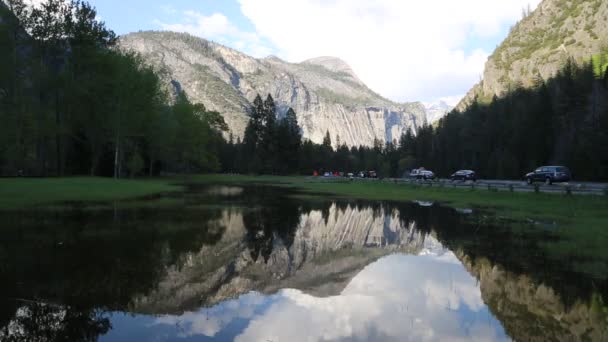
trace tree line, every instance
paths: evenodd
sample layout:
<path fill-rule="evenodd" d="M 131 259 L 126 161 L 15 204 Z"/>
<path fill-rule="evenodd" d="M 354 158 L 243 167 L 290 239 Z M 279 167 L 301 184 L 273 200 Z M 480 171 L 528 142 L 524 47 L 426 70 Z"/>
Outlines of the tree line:
<path fill-rule="evenodd" d="M 278 113 L 273 97 L 269 94 L 264 101 L 259 94 L 255 99 L 249 111 L 250 119 L 242 139 L 224 141 L 221 148 L 220 157 L 223 172 L 232 173 L 267 174 L 285 175 L 290 174 L 300 174 L 311 175 L 315 172 L 322 174 L 326 172 L 355 172 L 367 170 L 382 170 L 385 175 L 394 175 L 393 166 L 397 167 L 399 162 L 396 144 L 383 145 L 380 140 L 376 139 L 373 147 L 360 146 L 356 147 L 350 147 L 340 142 L 339 137 L 335 137 L 334 143 L 328 130 L 321 144 L 317 144 L 307 139 L 303 139 L 295 111 L 290 107 L 284 115 Z"/>
<path fill-rule="evenodd" d="M 216 171 L 220 169 L 217 153 L 221 139 L 221 132 L 228 129 L 219 113 L 207 111 L 203 105 L 190 103 L 184 93 L 170 95 L 157 74 L 136 55 L 118 50 L 116 34 L 98 20 L 96 10 L 85 1 L 46 0 L 36 7 L 27 6 L 23 0 L 0 0 L 0 162 L 0 175 L 29 175 L 42 176 L 78 174 L 128 176 L 166 172 L 191 172 Z"/>
<path fill-rule="evenodd" d="M 255 99 L 249 111 L 250 120 L 246 128 L 243 140 L 231 138 L 223 143 L 220 154 L 220 158 L 223 172 L 233 173 L 272 174 L 284 175 L 289 174 L 301 174 L 312 175 L 315 171 L 319 173 L 340 171 L 345 172 L 354 172 L 364 170 L 388 169 L 387 161 L 383 154 L 391 149 L 389 144 L 385 150 L 380 140 L 376 140 L 374 147 L 354 147 L 350 148 L 345 144 L 340 144 L 338 136 L 334 144 L 328 131 L 321 145 L 307 139 L 303 139 L 295 111 L 290 107 L 283 116 L 278 112 L 273 97 L 269 93 L 264 101 L 259 94 Z M 390 174 L 390 170 L 385 173 Z"/>

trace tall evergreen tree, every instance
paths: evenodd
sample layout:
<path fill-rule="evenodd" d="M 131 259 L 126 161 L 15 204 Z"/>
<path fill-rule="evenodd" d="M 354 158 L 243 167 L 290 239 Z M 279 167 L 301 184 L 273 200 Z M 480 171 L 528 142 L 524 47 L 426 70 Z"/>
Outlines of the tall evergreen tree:
<path fill-rule="evenodd" d="M 280 162 L 283 166 L 283 169 L 286 169 L 288 173 L 293 173 L 297 171 L 301 142 L 302 138 L 295 111 L 291 108 L 289 108 L 284 119 L 282 121 L 280 127 L 280 131 L 284 131 L 284 138 L 279 138 L 278 143 L 283 153 Z"/>
<path fill-rule="evenodd" d="M 331 137 L 328 129 L 326 132 L 326 134 L 323 140 L 322 145 L 327 148 L 332 149 L 332 142 Z"/>
<path fill-rule="evenodd" d="M 278 143 L 276 135 L 276 106 L 272 97 L 269 93 L 263 104 L 263 125 L 260 138 L 260 157 L 262 161 L 262 172 L 269 173 L 274 173 L 277 166 L 277 145 Z"/>

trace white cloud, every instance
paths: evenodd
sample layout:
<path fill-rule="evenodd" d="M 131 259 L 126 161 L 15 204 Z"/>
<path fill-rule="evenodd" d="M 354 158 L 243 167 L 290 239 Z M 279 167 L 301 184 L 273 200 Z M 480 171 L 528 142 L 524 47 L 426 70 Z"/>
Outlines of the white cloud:
<path fill-rule="evenodd" d="M 457 95 L 453 96 L 448 96 L 439 98 L 439 101 L 443 101 L 444 102 L 450 106 L 454 107 L 458 105 L 459 101 L 465 96 L 463 95 Z"/>
<path fill-rule="evenodd" d="M 273 295 L 265 296 L 258 293 L 250 293 L 214 306 L 178 316 L 161 316 L 148 326 L 178 326 L 180 337 L 217 337 L 238 320 L 248 322 L 235 341 L 334 341 L 349 340 L 420 341 L 424 340 L 467 341 L 473 338 L 484 341 L 508 340 L 501 325 L 491 314 L 483 301 L 477 280 L 469 274 L 453 253 L 445 249 L 435 239 L 427 254 L 419 256 L 403 255 L 394 255 L 382 258 L 366 267 L 354 277 L 339 295 L 323 298 L 315 297 L 296 289 L 284 289 Z"/>
<path fill-rule="evenodd" d="M 196 11 L 190 10 L 183 12 L 183 23 L 169 24 L 158 21 L 157 23 L 165 30 L 190 33 L 190 34 L 231 46 L 251 55 L 255 57 L 265 57 L 272 53 L 272 49 L 265 45 L 256 33 L 242 31 L 236 26 L 222 13 L 214 13 L 208 16 L 204 15 Z"/>
<path fill-rule="evenodd" d="M 166 14 L 173 15 L 178 13 L 178 11 L 170 4 L 166 4 L 168 5 L 163 5 L 160 7 L 162 11 L 166 13 Z"/>
<path fill-rule="evenodd" d="M 364 82 L 381 94 L 395 100 L 428 100 L 465 93 L 479 78 L 488 55 L 491 51 L 477 50 L 466 52 L 465 44 L 493 37 L 499 42 L 502 37 L 496 37 L 505 26 L 515 23 L 521 15 L 521 10 L 529 4 L 534 8 L 541 0 L 379 0 L 371 2 L 366 0 L 292 0 L 239 0 L 243 14 L 253 22 L 259 35 L 268 38 L 278 51 L 278 55 L 290 61 L 295 62 L 318 56 L 329 55 L 340 57 L 349 63 Z"/>
<path fill-rule="evenodd" d="M 360 340 L 412 341 L 433 340 L 467 341 L 471 339 L 467 330 L 476 331 L 474 337 L 480 340 L 506 340 L 499 323 L 493 318 L 489 318 L 487 308 L 483 302 L 476 280 L 466 272 L 461 264 L 441 259 L 446 258 L 458 259 L 449 252 L 441 256 L 428 255 L 419 257 L 395 255 L 384 258 L 368 266 L 351 281 L 339 296 L 323 298 L 314 297 L 297 290 L 283 290 L 274 296 L 272 305 L 262 313 L 253 318 L 236 341 L 305 341 Z"/>

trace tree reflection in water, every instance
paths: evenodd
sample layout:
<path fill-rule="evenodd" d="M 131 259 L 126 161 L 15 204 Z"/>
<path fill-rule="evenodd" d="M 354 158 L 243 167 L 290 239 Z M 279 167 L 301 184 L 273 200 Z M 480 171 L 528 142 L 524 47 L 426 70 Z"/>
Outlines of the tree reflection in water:
<path fill-rule="evenodd" d="M 25 302 L 16 301 L 13 308 L 14 313 L 11 320 L 0 332 L 0 341 L 37 341 L 41 342 L 54 341 L 97 341 L 98 336 L 107 333 L 111 327 L 110 320 L 107 314 L 97 309 L 83 309 L 76 307 L 55 305 L 46 303 L 40 303 L 29 301 Z"/>

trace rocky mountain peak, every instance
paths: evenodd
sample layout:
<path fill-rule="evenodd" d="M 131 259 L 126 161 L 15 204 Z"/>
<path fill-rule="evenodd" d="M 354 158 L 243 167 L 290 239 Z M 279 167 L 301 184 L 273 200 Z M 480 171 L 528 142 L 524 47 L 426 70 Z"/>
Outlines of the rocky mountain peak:
<path fill-rule="evenodd" d="M 309 64 L 322 66 L 330 71 L 338 73 L 343 72 L 341 73 L 346 73 L 352 76 L 356 79 L 359 79 L 348 63 L 341 59 L 336 57 L 326 56 L 321 56 L 323 57 L 318 57 L 307 60 L 301 63 L 305 64 Z"/>
<path fill-rule="evenodd" d="M 449 105 L 446 101 L 440 100 L 433 103 L 425 103 L 424 105 L 427 112 L 427 118 L 428 122 L 432 124 L 440 119 L 450 112 L 454 107 L 453 105 Z"/>
<path fill-rule="evenodd" d="M 335 57 L 319 57 L 300 63 L 290 63 L 273 56 L 257 59 L 238 51 L 188 34 L 169 32 L 150 32 L 129 33 L 121 38 L 120 45 L 122 49 L 139 53 L 147 63 L 159 70 L 169 88 L 173 90 L 175 84 L 179 84 L 192 101 L 202 103 L 208 108 L 222 113 L 235 138 L 242 137 L 248 121 L 248 110 L 257 94 L 264 96 L 270 94 L 275 99 L 280 116 L 291 107 L 296 111 L 304 138 L 320 144 L 328 130 L 335 144 L 337 140 L 350 146 L 372 146 L 376 138 L 385 141 L 398 140 L 400 135 L 409 128 L 415 131 L 426 122 L 426 111 L 420 103 L 396 103 L 382 97 L 371 90 L 359 79 L 347 63 Z"/>
<path fill-rule="evenodd" d="M 285 61 L 274 55 L 270 55 L 264 58 L 265 61 L 273 62 L 286 63 Z"/>

